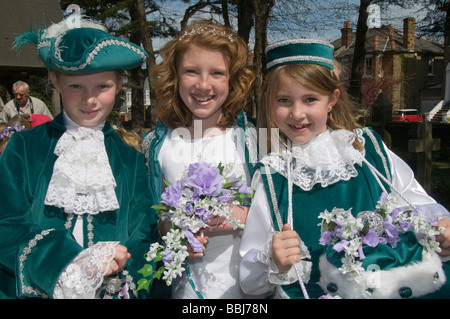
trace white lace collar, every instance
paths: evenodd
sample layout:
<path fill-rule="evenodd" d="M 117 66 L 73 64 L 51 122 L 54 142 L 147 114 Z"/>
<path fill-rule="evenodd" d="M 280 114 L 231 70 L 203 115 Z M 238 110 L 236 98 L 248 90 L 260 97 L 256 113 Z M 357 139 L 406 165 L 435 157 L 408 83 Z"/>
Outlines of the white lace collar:
<path fill-rule="evenodd" d="M 103 211 L 111 211 L 119 208 L 115 192 L 116 183 L 110 166 L 104 143 L 104 135 L 102 131 L 104 123 L 94 128 L 90 128 L 82 127 L 73 122 L 64 111 L 64 117 L 67 129 L 58 141 L 55 148 L 54 152 L 58 157 L 54 165 L 53 173 L 50 181 L 45 200 L 46 205 L 54 206 L 64 208 L 65 212 L 81 215 L 86 213 L 91 214 L 97 214 Z"/>
<path fill-rule="evenodd" d="M 356 138 L 356 134 L 345 130 L 328 130 L 303 145 L 297 145 L 293 144 L 289 149 L 282 145 L 279 152 L 274 152 L 264 157 L 261 162 L 269 165 L 276 171 L 287 178 L 287 160 L 292 158 L 291 171 L 292 182 L 299 187 L 306 191 L 311 190 L 316 184 L 320 184 L 323 188 L 342 180 L 346 181 L 358 175 L 355 164 L 362 165 L 363 153 L 355 149 L 352 144 Z M 364 146 L 363 137 L 358 133 L 358 137 Z"/>

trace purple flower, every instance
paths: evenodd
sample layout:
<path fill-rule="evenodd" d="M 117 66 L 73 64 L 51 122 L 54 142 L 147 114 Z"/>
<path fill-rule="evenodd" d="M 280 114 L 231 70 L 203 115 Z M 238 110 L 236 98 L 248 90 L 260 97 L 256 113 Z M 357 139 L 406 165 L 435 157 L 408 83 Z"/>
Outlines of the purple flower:
<path fill-rule="evenodd" d="M 392 210 L 392 218 L 395 219 L 396 219 L 399 214 L 402 213 L 402 209 L 398 208 L 394 208 L 396 209 Z"/>
<path fill-rule="evenodd" d="M 165 191 L 164 192 L 161 196 L 161 202 L 169 206 L 176 208 L 178 205 L 180 199 L 181 199 L 182 195 L 181 190 L 182 192 L 182 186 L 180 181 L 177 181 L 177 182 L 166 187 Z"/>
<path fill-rule="evenodd" d="M 365 259 L 365 255 L 363 251 L 363 246 L 359 246 L 358 249 L 358 256 L 360 260 L 361 260 Z"/>
<path fill-rule="evenodd" d="M 212 216 L 212 212 L 211 210 L 207 210 L 202 216 L 202 218 L 203 222 L 207 223 L 211 218 Z"/>
<path fill-rule="evenodd" d="M 201 217 L 205 214 L 206 210 L 202 207 L 196 207 L 195 212 L 196 215 L 200 217 Z"/>
<path fill-rule="evenodd" d="M 364 235 L 362 238 L 363 243 L 371 247 L 373 247 L 377 246 L 379 242 L 379 238 L 377 234 L 376 233 L 372 231 L 368 231 L 368 232 L 365 237 Z"/>
<path fill-rule="evenodd" d="M 243 185 L 239 188 L 239 192 L 242 193 L 246 194 L 250 194 L 252 193 L 252 189 L 248 186 L 244 184 L 245 185 Z"/>
<path fill-rule="evenodd" d="M 244 183 L 245 182 L 241 179 L 236 178 L 235 174 L 233 173 L 229 178 L 228 183 L 235 183 L 232 186 L 232 188 L 237 188 L 241 187 Z"/>
<path fill-rule="evenodd" d="M 218 168 L 210 165 L 210 164 L 199 162 L 201 163 L 195 163 L 190 165 L 188 169 L 188 176 L 185 181 L 186 186 L 193 188 L 194 192 L 200 195 L 213 196 L 218 196 L 222 191 L 222 177 Z"/>
<path fill-rule="evenodd" d="M 348 247 L 349 243 L 350 242 L 344 239 L 336 243 L 333 247 L 334 250 L 338 252 L 342 252 L 344 249 Z"/>
<path fill-rule="evenodd" d="M 396 247 L 397 243 L 397 242 L 401 240 L 398 235 L 398 231 L 395 226 L 390 223 L 386 222 L 384 223 L 386 238 L 387 243 L 391 245 L 394 249 Z"/>
<path fill-rule="evenodd" d="M 168 257 L 171 253 L 170 251 L 165 251 L 161 253 L 162 259 L 163 262 L 166 263 L 171 263 L 172 261 L 172 259 Z"/>
<path fill-rule="evenodd" d="M 227 203 L 234 199 L 234 197 L 231 193 L 231 190 L 225 189 L 222 190 L 222 195 L 218 197 L 221 202 L 226 203 Z"/>
<path fill-rule="evenodd" d="M 401 227 L 403 231 L 407 231 L 410 227 L 411 225 L 408 221 L 400 220 L 399 222 L 399 226 Z"/>
<path fill-rule="evenodd" d="M 194 211 L 194 209 L 191 203 L 187 203 L 183 208 L 183 212 L 189 215 L 192 215 Z"/>
<path fill-rule="evenodd" d="M 183 227 L 182 232 L 188 240 L 188 241 L 194 252 L 201 253 L 203 252 L 202 247 L 203 247 L 202 243 L 200 243 L 190 231 L 188 226 L 184 226 L 186 227 Z"/>
<path fill-rule="evenodd" d="M 332 237 L 332 233 L 329 231 L 324 231 L 322 235 L 319 240 L 320 245 L 329 245 L 331 242 Z"/>

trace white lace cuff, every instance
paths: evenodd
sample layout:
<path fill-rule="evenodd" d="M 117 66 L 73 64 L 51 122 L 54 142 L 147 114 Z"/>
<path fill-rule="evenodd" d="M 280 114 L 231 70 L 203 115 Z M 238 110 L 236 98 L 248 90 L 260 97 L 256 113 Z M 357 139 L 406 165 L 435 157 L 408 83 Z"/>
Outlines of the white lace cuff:
<path fill-rule="evenodd" d="M 114 258 L 116 251 L 116 247 L 120 242 L 100 242 L 82 251 L 62 273 L 57 282 L 54 292 L 54 299 L 91 299 L 98 298 L 105 274 L 108 272 L 111 262 Z"/>

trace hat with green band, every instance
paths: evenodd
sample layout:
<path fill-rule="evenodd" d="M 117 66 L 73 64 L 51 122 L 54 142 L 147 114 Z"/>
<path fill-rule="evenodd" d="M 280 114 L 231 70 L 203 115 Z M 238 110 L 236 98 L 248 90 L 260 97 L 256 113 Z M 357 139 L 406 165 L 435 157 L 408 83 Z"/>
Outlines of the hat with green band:
<path fill-rule="evenodd" d="M 49 70 L 57 70 L 65 73 L 78 74 L 83 74 L 107 71 L 132 69 L 140 66 L 144 63 L 148 56 L 146 52 L 140 46 L 120 38 L 112 36 L 102 26 L 86 20 L 81 20 L 79 24 L 75 27 L 64 20 L 61 23 L 55 24 L 44 30 L 37 30 L 33 29 L 16 37 L 13 48 L 19 51 L 24 45 L 29 44 L 36 45 L 39 55 L 43 62 Z"/>
<path fill-rule="evenodd" d="M 332 70 L 333 69 L 334 49 L 332 45 L 320 40 L 308 39 L 296 39 L 294 40 L 288 40 L 280 41 L 270 45 L 266 49 L 266 53 L 267 69 L 268 71 L 279 66 L 289 64 L 296 64 L 301 63 L 322 65 Z"/>

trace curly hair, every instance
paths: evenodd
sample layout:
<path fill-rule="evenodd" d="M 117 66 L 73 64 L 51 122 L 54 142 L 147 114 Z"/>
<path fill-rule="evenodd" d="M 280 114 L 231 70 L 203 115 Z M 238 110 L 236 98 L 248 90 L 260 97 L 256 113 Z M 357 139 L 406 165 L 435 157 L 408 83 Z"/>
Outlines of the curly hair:
<path fill-rule="evenodd" d="M 340 89 L 340 94 L 339 99 L 328 114 L 327 125 L 332 129 L 343 129 L 351 131 L 360 126 L 357 121 L 359 113 L 355 103 L 351 99 L 347 93 L 339 74 L 323 66 L 314 64 L 290 64 L 278 67 L 270 71 L 266 76 L 264 86 L 265 99 L 262 104 L 262 109 L 258 114 L 258 127 L 267 129 L 273 133 L 273 129 L 277 127 L 273 116 L 274 112 L 273 104 L 282 78 L 285 76 L 292 78 L 295 82 L 312 90 L 324 95 L 331 95 L 335 89 Z M 271 138 L 275 137 L 268 133 L 267 138 L 267 146 L 269 153 L 272 145 Z M 362 146 L 356 138 L 353 146 L 358 149 L 362 149 Z M 281 133 L 279 133 L 280 142 L 286 143 L 286 137 Z"/>
<path fill-rule="evenodd" d="M 220 51 L 230 59 L 229 81 L 230 89 L 226 100 L 222 107 L 222 115 L 217 125 L 221 129 L 232 125 L 240 111 L 245 109 L 249 100 L 249 93 L 255 77 L 252 71 L 247 67 L 248 61 L 248 48 L 244 41 L 230 29 L 226 27 L 207 22 L 200 22 L 189 26 L 174 39 L 170 41 L 159 51 L 163 60 L 161 64 L 154 67 L 153 74 L 155 82 L 157 116 L 164 125 L 174 128 L 191 126 L 193 119 L 192 114 L 180 97 L 177 71 L 180 60 L 185 52 L 193 45 L 215 51 Z"/>

